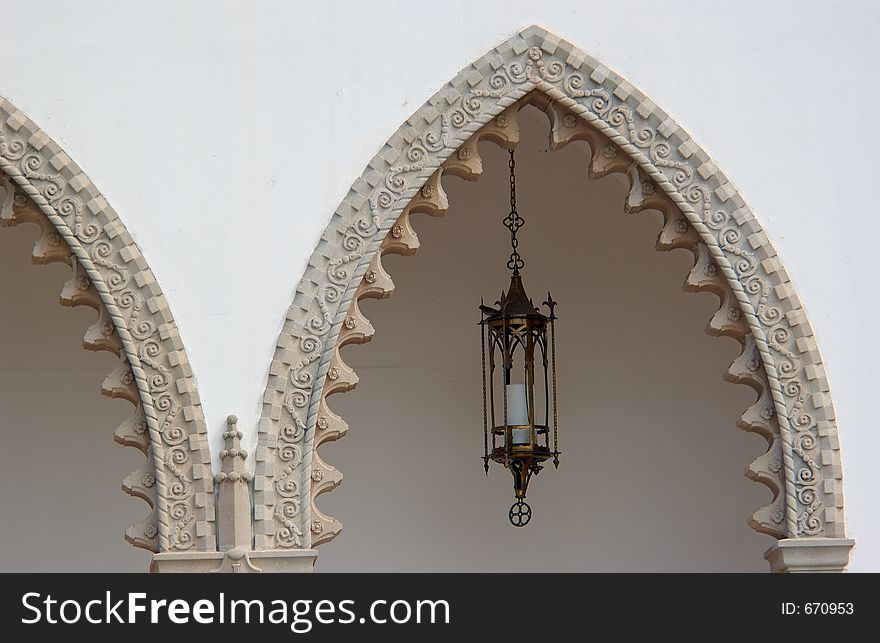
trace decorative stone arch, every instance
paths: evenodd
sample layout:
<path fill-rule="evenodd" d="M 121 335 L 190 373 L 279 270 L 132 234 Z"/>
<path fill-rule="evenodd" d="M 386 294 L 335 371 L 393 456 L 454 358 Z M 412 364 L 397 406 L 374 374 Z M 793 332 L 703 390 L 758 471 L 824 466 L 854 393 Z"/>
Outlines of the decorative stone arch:
<path fill-rule="evenodd" d="M 214 486 L 205 424 L 195 380 L 174 319 L 164 295 L 139 248 L 112 207 L 85 174 L 57 144 L 11 103 L 0 97 L 0 223 L 7 226 L 27 222 L 38 224 L 41 232 L 33 251 L 33 263 L 65 262 L 74 273 L 61 292 L 61 304 L 70 306 L 89 305 L 98 312 L 98 319 L 85 333 L 83 345 L 88 350 L 107 350 L 119 356 L 121 366 L 107 377 L 101 389 L 106 396 L 128 399 L 136 408 L 131 418 L 120 424 L 114 435 L 115 442 L 142 450 L 148 461 L 124 479 L 123 490 L 146 501 L 153 509 L 146 519 L 127 528 L 124 538 L 135 546 L 155 552 L 216 549 L 214 522 Z"/>
<path fill-rule="evenodd" d="M 259 431 L 254 487 L 254 528 L 256 549 L 306 550 L 335 538 L 342 524 L 315 508 L 315 497 L 338 486 L 342 474 L 319 458 L 316 446 L 343 436 L 348 426 L 326 406 L 326 396 L 354 388 L 358 378 L 339 356 L 340 346 L 368 341 L 374 331 L 357 307 L 359 298 L 389 296 L 393 286 L 381 263 L 382 253 L 412 254 L 419 244 L 407 220 L 410 212 L 442 213 L 447 206 L 440 182 L 441 173 L 475 179 L 480 171 L 477 141 L 487 138 L 509 148 L 517 143 L 515 112 L 525 102 L 537 103 L 551 119 L 553 147 L 581 138 L 591 144 L 593 176 L 621 171 L 629 178 L 628 210 L 659 209 L 666 217 L 659 247 L 689 247 L 697 259 L 685 287 L 716 292 L 723 302 L 708 331 L 738 338 L 744 354 L 733 363 L 727 378 L 752 385 L 759 399 L 740 419 L 740 427 L 762 433 L 769 441 L 769 450 L 751 465 L 747 475 L 775 490 L 772 504 L 756 512 L 750 525 L 779 539 L 766 555 L 774 571 L 843 570 L 854 542 L 846 538 L 838 434 L 827 378 L 808 318 L 779 256 L 739 192 L 710 158 L 671 117 L 623 78 L 571 44 L 535 25 L 517 34 L 460 72 L 406 122 L 373 158 L 332 217 L 298 285 L 271 363 Z"/>

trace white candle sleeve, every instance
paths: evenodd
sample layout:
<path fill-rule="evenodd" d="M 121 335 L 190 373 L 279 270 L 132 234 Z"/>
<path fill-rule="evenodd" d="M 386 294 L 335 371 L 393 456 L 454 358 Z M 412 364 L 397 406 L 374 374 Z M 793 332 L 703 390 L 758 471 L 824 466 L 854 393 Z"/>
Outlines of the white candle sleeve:
<path fill-rule="evenodd" d="M 506 386 L 507 398 L 507 425 L 529 425 L 528 401 L 526 388 L 525 384 L 509 384 Z M 512 440 L 513 444 L 529 444 L 529 429 L 512 429 Z"/>

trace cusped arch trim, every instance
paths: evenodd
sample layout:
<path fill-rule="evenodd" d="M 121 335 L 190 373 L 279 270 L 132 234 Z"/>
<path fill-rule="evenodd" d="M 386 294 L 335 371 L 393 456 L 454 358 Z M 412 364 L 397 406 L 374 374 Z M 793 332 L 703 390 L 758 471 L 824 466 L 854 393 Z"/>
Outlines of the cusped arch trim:
<path fill-rule="evenodd" d="M 306 549 L 331 539 L 341 528 L 335 520 L 322 515 L 313 506 L 314 495 L 337 484 L 341 476 L 315 455 L 316 434 L 343 433 L 346 425 L 322 406 L 326 394 L 352 387 L 357 379 L 339 360 L 337 349 L 357 332 L 364 339 L 372 332 L 367 321 L 349 316 L 351 301 L 371 290 L 370 283 L 386 278 L 377 259 L 405 209 L 414 207 L 414 198 L 427 198 L 432 176 L 453 157 L 464 158 L 476 133 L 526 95 L 536 92 L 592 127 L 626 155 L 634 167 L 674 204 L 700 237 L 717 269 L 722 273 L 753 338 L 780 431 L 783 477 L 780 541 L 808 538 L 837 552 L 851 548 L 853 542 L 846 539 L 838 433 L 826 373 L 808 318 L 779 256 L 740 193 L 706 153 L 669 115 L 622 77 L 571 44 L 540 27 L 532 26 L 517 34 L 464 69 L 422 106 L 387 142 L 356 181 L 330 221 L 300 281 L 277 344 L 264 397 L 256 455 L 254 525 L 256 548 Z M 788 568 L 785 551 L 808 552 L 801 546 L 768 554 L 775 569 Z M 372 287 L 378 297 L 383 295 L 382 287 Z"/>
<path fill-rule="evenodd" d="M 69 305 L 87 304 L 97 308 L 104 335 L 116 332 L 115 345 L 105 348 L 118 353 L 124 365 L 104 383 L 105 395 L 128 398 L 136 407 L 135 415 L 116 430 L 115 441 L 144 450 L 149 462 L 122 482 L 124 490 L 147 501 L 154 508 L 147 519 L 128 528 L 124 537 L 134 545 L 156 552 L 215 549 L 214 490 L 206 428 L 194 375 L 170 308 L 146 260 L 116 212 L 80 168 L 60 146 L 10 102 L 0 96 L 0 202 L 5 225 L 31 221 L 58 231 L 48 236 L 48 244 L 63 252 L 38 257 L 35 247 L 35 261 L 70 261 L 75 274 L 62 293 L 62 303 Z M 88 332 L 84 344 L 90 347 Z"/>

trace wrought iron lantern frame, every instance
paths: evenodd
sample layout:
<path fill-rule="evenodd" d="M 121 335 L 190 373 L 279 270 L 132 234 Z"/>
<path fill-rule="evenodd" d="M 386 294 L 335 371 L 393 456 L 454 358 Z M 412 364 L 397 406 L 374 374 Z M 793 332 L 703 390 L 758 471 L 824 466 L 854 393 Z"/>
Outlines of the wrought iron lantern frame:
<path fill-rule="evenodd" d="M 507 265 L 511 272 L 510 286 L 492 308 L 481 302 L 481 336 L 484 448 L 483 458 L 485 471 L 488 476 L 490 460 L 500 464 L 510 471 L 514 479 L 515 502 L 509 513 L 510 522 L 516 526 L 524 526 L 531 520 L 531 509 L 525 502 L 530 479 L 541 471 L 546 461 L 552 458 L 554 465 L 559 466 L 556 353 L 555 311 L 556 303 L 549 292 L 543 304 L 546 314 L 534 306 L 524 289 L 521 273 L 524 263 L 518 252 L 517 232 L 526 222 L 517 212 L 514 151 L 510 150 L 510 168 L 511 210 L 502 222 L 510 230 L 512 251 Z M 520 411 L 511 419 L 509 394 L 510 386 L 525 386 L 526 418 Z M 522 368 L 523 383 L 515 383 L 517 366 Z M 502 412 L 500 416 L 496 411 L 500 397 Z M 543 406 L 543 414 L 538 413 L 538 406 Z M 500 383 L 500 396 L 495 390 Z"/>

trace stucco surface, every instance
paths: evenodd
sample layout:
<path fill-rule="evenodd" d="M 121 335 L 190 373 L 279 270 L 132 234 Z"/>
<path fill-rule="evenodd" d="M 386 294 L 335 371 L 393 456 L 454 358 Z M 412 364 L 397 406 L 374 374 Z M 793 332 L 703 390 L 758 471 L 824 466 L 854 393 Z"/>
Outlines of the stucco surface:
<path fill-rule="evenodd" d="M 878 7 L 870 2 L 745 2 L 723 7 L 675 0 L 655 6 L 636 1 L 597 6 L 566 2 L 447 3 L 445 12 L 428 2 L 324 3 L 305 12 L 297 4 L 274 2 L 121 3 L 92 1 L 70 6 L 60 2 L 0 5 L 3 21 L 11 25 L 0 45 L 6 61 L 0 92 L 26 111 L 82 165 L 125 220 L 164 288 L 196 371 L 214 452 L 218 453 L 227 414 L 237 412 L 246 443 L 253 444 L 267 365 L 295 284 L 331 212 L 374 152 L 412 111 L 464 65 L 527 24 L 542 23 L 619 70 L 676 117 L 709 150 L 750 201 L 784 259 L 812 321 L 829 373 L 842 440 L 849 533 L 858 539 L 852 570 L 880 570 L 880 523 L 875 512 L 874 461 L 880 455 L 872 402 L 880 351 L 870 339 L 878 306 L 873 296 L 873 247 L 880 225 L 865 204 L 879 181 L 871 146 L 866 143 L 880 99 L 872 77 L 878 54 Z M 363 47 L 364 34 L 375 34 L 371 47 Z"/>

